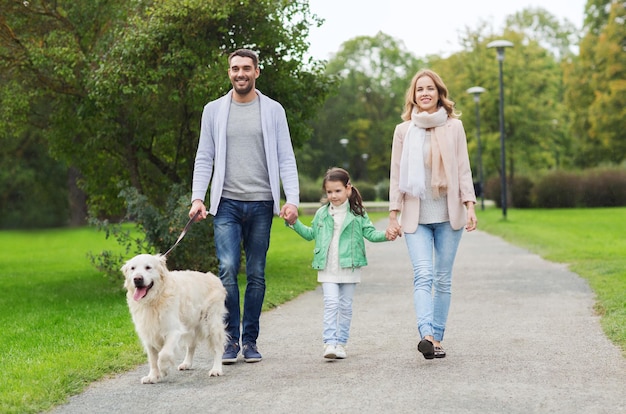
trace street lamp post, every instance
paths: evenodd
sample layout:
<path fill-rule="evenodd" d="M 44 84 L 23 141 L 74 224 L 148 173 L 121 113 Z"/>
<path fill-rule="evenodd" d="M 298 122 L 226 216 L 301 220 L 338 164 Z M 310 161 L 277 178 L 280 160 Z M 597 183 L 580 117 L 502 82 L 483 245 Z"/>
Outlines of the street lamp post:
<path fill-rule="evenodd" d="M 482 156 L 482 152 L 480 136 L 480 119 L 479 108 L 480 94 L 484 93 L 486 90 L 479 86 L 475 86 L 467 89 L 467 93 L 472 94 L 474 99 L 475 104 L 476 124 L 477 147 L 478 153 L 479 182 L 480 193 L 481 199 L 481 210 L 484 210 L 484 186 L 483 173 Z"/>
<path fill-rule="evenodd" d="M 339 142 L 342 146 L 344 150 L 343 149 L 344 157 L 345 157 L 343 161 L 342 166 L 345 170 L 348 170 L 349 165 L 348 161 L 347 150 L 347 146 L 349 142 L 350 141 L 346 138 L 341 138 L 339 141 Z"/>
<path fill-rule="evenodd" d="M 362 178 L 364 181 L 367 180 L 367 162 L 369 158 L 369 154 L 367 153 L 363 153 L 362 152 L 361 157 L 363 161 L 363 176 Z"/>
<path fill-rule="evenodd" d="M 503 70 L 503 64 L 505 53 L 505 48 L 509 47 L 513 47 L 513 43 L 505 40 L 496 40 L 487 44 L 487 48 L 496 48 L 497 54 L 497 59 L 499 63 L 499 85 L 500 93 L 499 108 L 500 130 L 501 156 L 501 201 L 503 217 L 506 220 L 507 208 L 506 168 L 505 151 L 504 113 Z"/>

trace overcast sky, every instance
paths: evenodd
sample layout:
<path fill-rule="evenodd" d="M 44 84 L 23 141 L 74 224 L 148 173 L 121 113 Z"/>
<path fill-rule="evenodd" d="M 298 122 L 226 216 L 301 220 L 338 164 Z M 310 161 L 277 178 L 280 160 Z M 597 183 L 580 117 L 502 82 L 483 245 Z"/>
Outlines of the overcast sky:
<path fill-rule="evenodd" d="M 466 27 L 473 29 L 477 28 L 480 21 L 489 21 L 496 33 L 502 30 L 506 17 L 529 7 L 545 9 L 561 21 L 567 19 L 578 28 L 582 27 L 586 0 L 443 0 L 309 0 L 310 10 L 326 20 L 322 28 L 312 28 L 309 37 L 310 45 L 309 54 L 318 59 L 329 59 L 331 54 L 336 53 L 343 42 L 358 36 L 373 36 L 380 31 L 404 41 L 406 47 L 417 57 L 423 57 L 430 54 L 448 55 L 461 49 L 458 42 L 459 33 Z"/>

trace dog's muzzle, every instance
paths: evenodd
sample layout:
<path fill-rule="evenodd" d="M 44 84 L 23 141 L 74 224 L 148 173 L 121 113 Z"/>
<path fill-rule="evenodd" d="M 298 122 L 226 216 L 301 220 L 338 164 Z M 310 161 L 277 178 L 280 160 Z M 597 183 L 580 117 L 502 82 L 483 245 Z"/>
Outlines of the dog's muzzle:
<path fill-rule="evenodd" d="M 153 282 L 146 286 L 145 283 L 144 278 L 140 276 L 132 278 L 135 286 L 135 291 L 133 297 L 134 301 L 138 301 L 144 298 L 147 294 L 149 290 L 153 287 L 154 283 Z"/>

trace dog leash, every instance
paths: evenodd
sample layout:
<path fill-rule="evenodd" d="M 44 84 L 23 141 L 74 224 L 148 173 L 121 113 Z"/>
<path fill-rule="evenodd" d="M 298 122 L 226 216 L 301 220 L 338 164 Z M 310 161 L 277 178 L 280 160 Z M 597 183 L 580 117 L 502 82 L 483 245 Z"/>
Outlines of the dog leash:
<path fill-rule="evenodd" d="M 194 222 L 201 212 L 201 210 L 198 210 L 193 217 L 191 217 L 187 223 L 179 236 L 177 240 L 170 248 L 170 249 L 166 251 L 167 252 L 162 255 L 165 257 L 175 248 L 184 237 L 192 223 Z"/>

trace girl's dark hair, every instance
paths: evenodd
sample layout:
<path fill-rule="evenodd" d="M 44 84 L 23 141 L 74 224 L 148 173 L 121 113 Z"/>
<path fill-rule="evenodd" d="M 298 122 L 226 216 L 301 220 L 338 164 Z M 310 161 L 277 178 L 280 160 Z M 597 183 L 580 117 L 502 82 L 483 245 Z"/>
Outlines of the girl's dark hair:
<path fill-rule="evenodd" d="M 323 190 L 326 191 L 325 185 L 326 186 L 327 181 L 340 182 L 345 186 L 352 185 L 352 191 L 349 197 L 350 210 L 356 215 L 363 216 L 365 215 L 362 198 L 357 188 L 351 184 L 349 173 L 345 169 L 334 167 L 327 170 L 322 183 Z"/>

